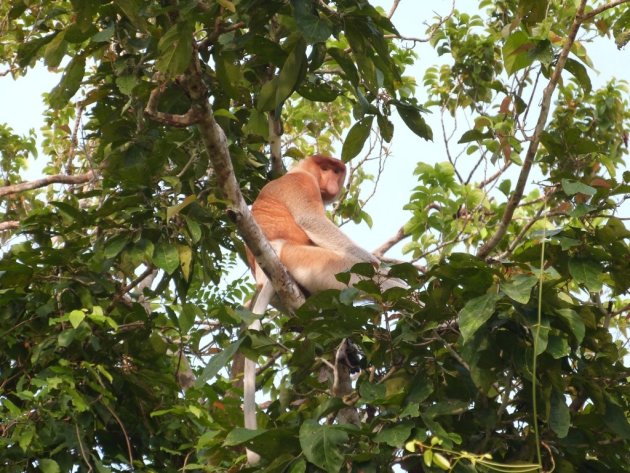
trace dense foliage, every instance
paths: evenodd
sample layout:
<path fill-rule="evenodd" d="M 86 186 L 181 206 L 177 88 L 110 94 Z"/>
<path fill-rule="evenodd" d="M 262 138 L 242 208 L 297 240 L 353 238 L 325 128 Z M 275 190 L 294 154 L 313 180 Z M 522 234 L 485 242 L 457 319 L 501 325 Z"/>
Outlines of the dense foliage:
<path fill-rule="evenodd" d="M 612 79 L 602 88 L 593 87 L 590 42 L 614 41 L 622 48 L 630 38 L 630 4 L 626 1 L 482 0 L 476 15 L 454 9 L 433 20 L 424 38 L 402 38 L 393 16 L 363 0 L 44 0 L 17 0 L 0 4 L 0 70 L 19 78 L 37 65 L 63 71 L 58 84 L 47 96 L 46 124 L 39 150 L 48 160 L 45 181 L 22 183 L 25 164 L 37 153 L 35 134 L 18 137 L 8 125 L 0 125 L 2 237 L 0 268 L 0 469 L 7 472 L 234 471 L 245 467 L 244 446 L 261 453 L 262 463 L 250 470 L 270 472 L 361 471 L 630 471 L 630 392 L 626 342 L 630 286 L 628 128 L 628 83 Z M 271 311 L 261 333 L 241 329 L 253 316 L 243 305 L 253 290 L 239 263 L 244 251 L 238 206 L 225 184 L 231 172 L 215 159 L 228 152 L 238 188 L 249 204 L 269 178 L 282 172 L 279 157 L 297 159 L 314 151 L 339 154 L 353 168 L 347 194 L 333 210 L 338 221 L 372 222 L 364 209 L 371 157 L 387 155 L 386 147 L 405 126 L 419 140 L 443 141 L 442 158 L 427 163 L 412 149 L 398 158 L 417 160 L 415 190 L 388 205 L 405 206 L 411 216 L 400 233 L 405 262 L 393 261 L 391 272 L 409 282 L 410 290 L 394 289 L 382 294 L 372 282 L 311 297 L 293 314 Z M 261 408 L 257 432 L 242 429 L 241 389 L 230 377 L 230 362 L 237 351 L 260 361 Z M 345 338 L 356 344 L 364 357 L 351 394 L 342 399 L 331 396 L 329 368 L 336 349 Z M 405 76 L 405 69 L 430 47 L 445 60 L 439 65 L 424 64 L 424 78 Z M 360 413 L 360 426 L 335 421 L 336 412 L 350 405 Z"/>

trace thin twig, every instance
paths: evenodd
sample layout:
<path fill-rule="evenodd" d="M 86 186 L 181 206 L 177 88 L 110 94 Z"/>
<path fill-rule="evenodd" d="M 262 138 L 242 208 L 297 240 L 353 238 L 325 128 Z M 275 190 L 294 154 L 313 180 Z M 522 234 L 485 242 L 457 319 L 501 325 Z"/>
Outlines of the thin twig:
<path fill-rule="evenodd" d="M 92 472 L 93 468 L 89 460 L 89 458 L 82 441 L 78 424 L 75 423 L 75 427 L 76 435 L 79 446 L 80 451 L 86 465 L 87 465 L 88 469 L 88 473 Z"/>
<path fill-rule="evenodd" d="M 123 433 L 125 439 L 128 452 L 129 466 L 133 468 L 133 459 L 132 448 L 129 437 L 124 425 L 119 417 L 107 403 L 103 401 L 102 405 L 109 411 L 112 416 L 116 421 L 120 427 Z"/>
<path fill-rule="evenodd" d="M 580 21 L 585 22 L 590 20 L 594 17 L 606 10 L 610 9 L 625 3 L 628 3 L 630 0 L 614 0 L 614 1 L 596 8 L 585 14 L 581 16 Z"/>

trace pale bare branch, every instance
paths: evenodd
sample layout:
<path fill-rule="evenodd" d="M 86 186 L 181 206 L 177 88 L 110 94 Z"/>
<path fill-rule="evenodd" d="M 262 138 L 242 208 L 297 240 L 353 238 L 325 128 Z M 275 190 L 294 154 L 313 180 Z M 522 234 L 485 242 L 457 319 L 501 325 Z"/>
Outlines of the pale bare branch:
<path fill-rule="evenodd" d="M 57 174 L 31 181 L 27 181 L 17 184 L 0 187 L 0 197 L 23 192 L 47 186 L 53 184 L 82 184 L 91 181 L 95 176 L 95 171 L 90 171 L 86 173 L 78 175 L 73 175 Z"/>

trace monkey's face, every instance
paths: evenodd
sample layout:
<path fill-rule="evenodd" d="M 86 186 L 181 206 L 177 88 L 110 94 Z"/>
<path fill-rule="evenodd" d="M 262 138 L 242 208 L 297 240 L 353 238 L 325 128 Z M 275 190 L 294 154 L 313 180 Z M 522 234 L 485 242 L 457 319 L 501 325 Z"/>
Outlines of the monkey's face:
<path fill-rule="evenodd" d="M 346 173 L 346 167 L 344 163 L 337 159 L 318 155 L 312 156 L 312 161 L 315 165 L 313 170 L 315 171 L 314 175 L 318 180 L 322 199 L 325 204 L 330 203 L 337 199 L 343 190 Z"/>

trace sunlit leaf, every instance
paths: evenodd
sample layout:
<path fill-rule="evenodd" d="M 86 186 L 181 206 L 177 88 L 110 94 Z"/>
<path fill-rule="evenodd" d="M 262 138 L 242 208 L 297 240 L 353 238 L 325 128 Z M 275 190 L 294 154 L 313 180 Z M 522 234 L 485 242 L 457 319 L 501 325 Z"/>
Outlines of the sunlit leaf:
<path fill-rule="evenodd" d="M 496 304 L 502 297 L 497 294 L 486 294 L 469 300 L 459 313 L 458 318 L 460 330 L 465 341 L 471 338 L 476 332 L 495 312 Z"/>

